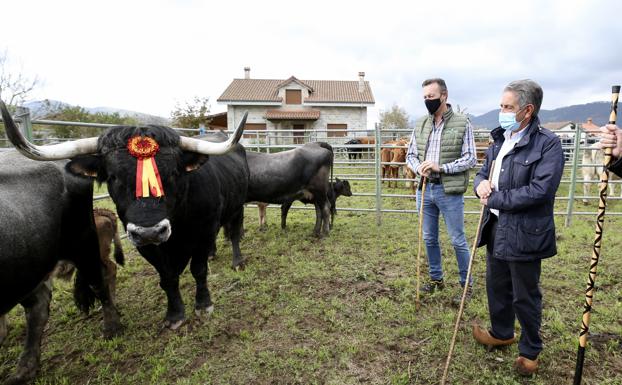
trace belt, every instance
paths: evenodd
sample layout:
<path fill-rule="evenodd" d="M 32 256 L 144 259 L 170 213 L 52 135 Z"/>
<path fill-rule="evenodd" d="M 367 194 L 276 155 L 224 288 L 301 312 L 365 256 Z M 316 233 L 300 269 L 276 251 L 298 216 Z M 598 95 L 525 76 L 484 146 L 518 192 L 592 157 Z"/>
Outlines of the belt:
<path fill-rule="evenodd" d="M 432 184 L 442 184 L 441 179 L 442 178 L 425 178 L 427 179 L 427 183 Z"/>

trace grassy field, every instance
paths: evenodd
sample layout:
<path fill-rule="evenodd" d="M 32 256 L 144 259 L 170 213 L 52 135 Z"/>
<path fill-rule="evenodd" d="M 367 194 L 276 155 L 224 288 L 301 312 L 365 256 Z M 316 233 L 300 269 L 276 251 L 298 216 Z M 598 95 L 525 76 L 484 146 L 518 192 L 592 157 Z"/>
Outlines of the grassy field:
<path fill-rule="evenodd" d="M 187 307 L 188 322 L 175 332 L 162 329 L 166 298 L 159 286 L 157 272 L 124 240 L 128 266 L 119 270 L 117 298 L 125 329 L 123 335 L 107 342 L 101 338 L 101 313 L 96 311 L 86 318 L 72 304 L 70 284 L 56 281 L 50 321 L 43 341 L 42 368 L 36 384 L 437 384 L 440 380 L 457 312 L 450 300 L 459 293 L 454 252 L 443 229 L 441 233 L 447 288 L 431 297 L 423 297 L 420 307 L 415 304 L 417 232 L 417 215 L 384 214 L 382 227 L 375 226 L 375 214 L 340 212 L 330 237 L 319 241 L 311 237 L 314 215 L 307 210 L 291 210 L 286 232 L 279 229 L 277 210 L 268 210 L 269 228 L 264 232 L 258 231 L 256 209 L 247 209 L 242 251 L 250 259 L 246 270 L 237 273 L 230 269 L 231 248 L 220 236 L 218 258 L 210 264 L 209 284 L 216 310 L 210 318 L 200 319 L 193 315 L 194 282 L 188 270 L 182 276 L 181 291 Z M 530 379 L 519 378 L 511 368 L 517 353 L 516 345 L 489 353 L 474 343 L 469 329 L 473 320 L 487 326 L 487 309 L 484 282 L 484 250 L 479 250 L 474 264 L 475 291 L 463 317 L 450 374 L 451 384 L 566 384 L 572 381 L 585 285 L 596 216 L 576 217 L 569 228 L 563 227 L 564 217 L 557 217 L 559 255 L 543 262 L 542 284 L 544 303 L 542 333 L 545 345 L 539 374 Z M 588 347 L 584 377 L 584 384 L 622 384 L 622 242 L 620 217 L 607 217 L 591 327 L 595 334 Z M 25 333 L 22 309 L 15 309 L 9 314 L 10 333 L 0 352 L 0 380 L 14 370 Z M 372 207 L 373 197 L 340 198 L 340 207 Z M 471 245 L 478 216 L 469 214 L 466 219 L 468 241 Z M 385 201 L 385 207 L 414 208 L 414 200 Z M 354 192 L 374 191 L 370 182 L 352 182 Z M 611 202 L 610 211 L 620 211 L 621 202 Z M 476 201 L 467 201 L 470 210 L 478 210 Z M 390 192 L 407 193 L 405 187 Z M 586 210 L 597 210 L 595 201 Z M 423 278 L 428 268 L 422 266 Z"/>

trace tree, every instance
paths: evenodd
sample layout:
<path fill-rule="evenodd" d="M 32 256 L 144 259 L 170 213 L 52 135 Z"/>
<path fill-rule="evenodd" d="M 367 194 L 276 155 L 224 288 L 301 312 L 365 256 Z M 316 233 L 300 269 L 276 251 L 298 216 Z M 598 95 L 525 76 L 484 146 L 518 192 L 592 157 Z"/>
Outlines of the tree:
<path fill-rule="evenodd" d="M 407 112 L 396 104 L 394 104 L 389 111 L 380 111 L 380 124 L 383 130 L 391 133 L 393 137 L 405 136 L 403 132 L 399 134 L 393 131 L 398 130 L 404 129 L 405 130 L 409 129 L 409 116 Z"/>
<path fill-rule="evenodd" d="M 186 101 L 182 104 L 177 103 L 174 110 L 171 113 L 172 124 L 177 127 L 198 129 L 201 125 L 206 126 L 210 123 L 211 119 L 209 118 L 210 106 L 208 97 L 201 97 L 195 96 L 191 102 Z"/>
<path fill-rule="evenodd" d="M 122 116 L 118 113 L 106 113 L 102 112 L 92 113 L 88 112 L 85 108 L 78 106 L 63 106 L 51 112 L 45 116 L 45 119 L 63 121 L 90 123 L 100 123 L 120 125 L 134 125 L 139 124 L 135 118 Z M 62 138 L 76 138 L 91 137 L 100 135 L 103 129 L 95 127 L 82 127 L 66 125 L 45 125 L 43 126 L 38 126 L 38 136 L 43 136 L 47 133 L 53 133 L 54 136 Z"/>
<path fill-rule="evenodd" d="M 0 54 L 0 98 L 9 106 L 21 105 L 27 98 L 32 91 L 38 86 L 40 82 L 37 76 L 31 78 L 20 72 L 14 73 L 9 69 L 8 51 L 6 50 Z"/>
<path fill-rule="evenodd" d="M 0 52 L 0 98 L 7 104 L 9 111 L 14 112 L 15 106 L 22 104 L 29 95 L 39 84 L 39 80 L 36 76 L 32 79 L 19 72 L 14 74 L 9 68 L 8 52 L 6 49 L 4 52 Z M 4 136 L 4 125 L 0 125 L 0 136 Z"/>

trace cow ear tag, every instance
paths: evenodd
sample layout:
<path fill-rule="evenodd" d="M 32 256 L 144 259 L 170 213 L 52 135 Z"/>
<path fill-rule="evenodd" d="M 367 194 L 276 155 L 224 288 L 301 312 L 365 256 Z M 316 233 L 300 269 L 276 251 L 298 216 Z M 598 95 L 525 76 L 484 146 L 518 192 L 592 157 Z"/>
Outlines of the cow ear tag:
<path fill-rule="evenodd" d="M 155 156 L 159 149 L 159 145 L 153 138 L 144 136 L 134 136 L 128 140 L 127 148 L 130 154 L 137 159 L 136 181 L 135 196 L 138 198 L 148 198 L 150 195 L 156 197 L 164 196 L 164 193 L 159 172 L 155 160 Z"/>

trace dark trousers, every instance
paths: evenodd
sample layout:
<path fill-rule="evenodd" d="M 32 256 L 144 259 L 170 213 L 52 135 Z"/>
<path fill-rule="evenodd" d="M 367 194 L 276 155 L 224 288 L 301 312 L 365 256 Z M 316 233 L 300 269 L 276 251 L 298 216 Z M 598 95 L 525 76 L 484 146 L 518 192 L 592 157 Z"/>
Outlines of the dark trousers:
<path fill-rule="evenodd" d="M 487 226 L 490 235 L 487 247 L 487 260 L 486 283 L 492 335 L 499 339 L 511 339 L 514 335 L 515 318 L 517 318 L 521 326 L 521 334 L 518 346 L 520 355 L 532 360 L 536 359 L 542 348 L 542 341 L 539 333 L 542 313 L 542 296 L 539 285 L 541 266 L 541 260 L 526 262 L 513 262 L 501 260 L 493 257 L 493 247 L 497 226 L 497 217 L 491 214 L 491 223 Z"/>

